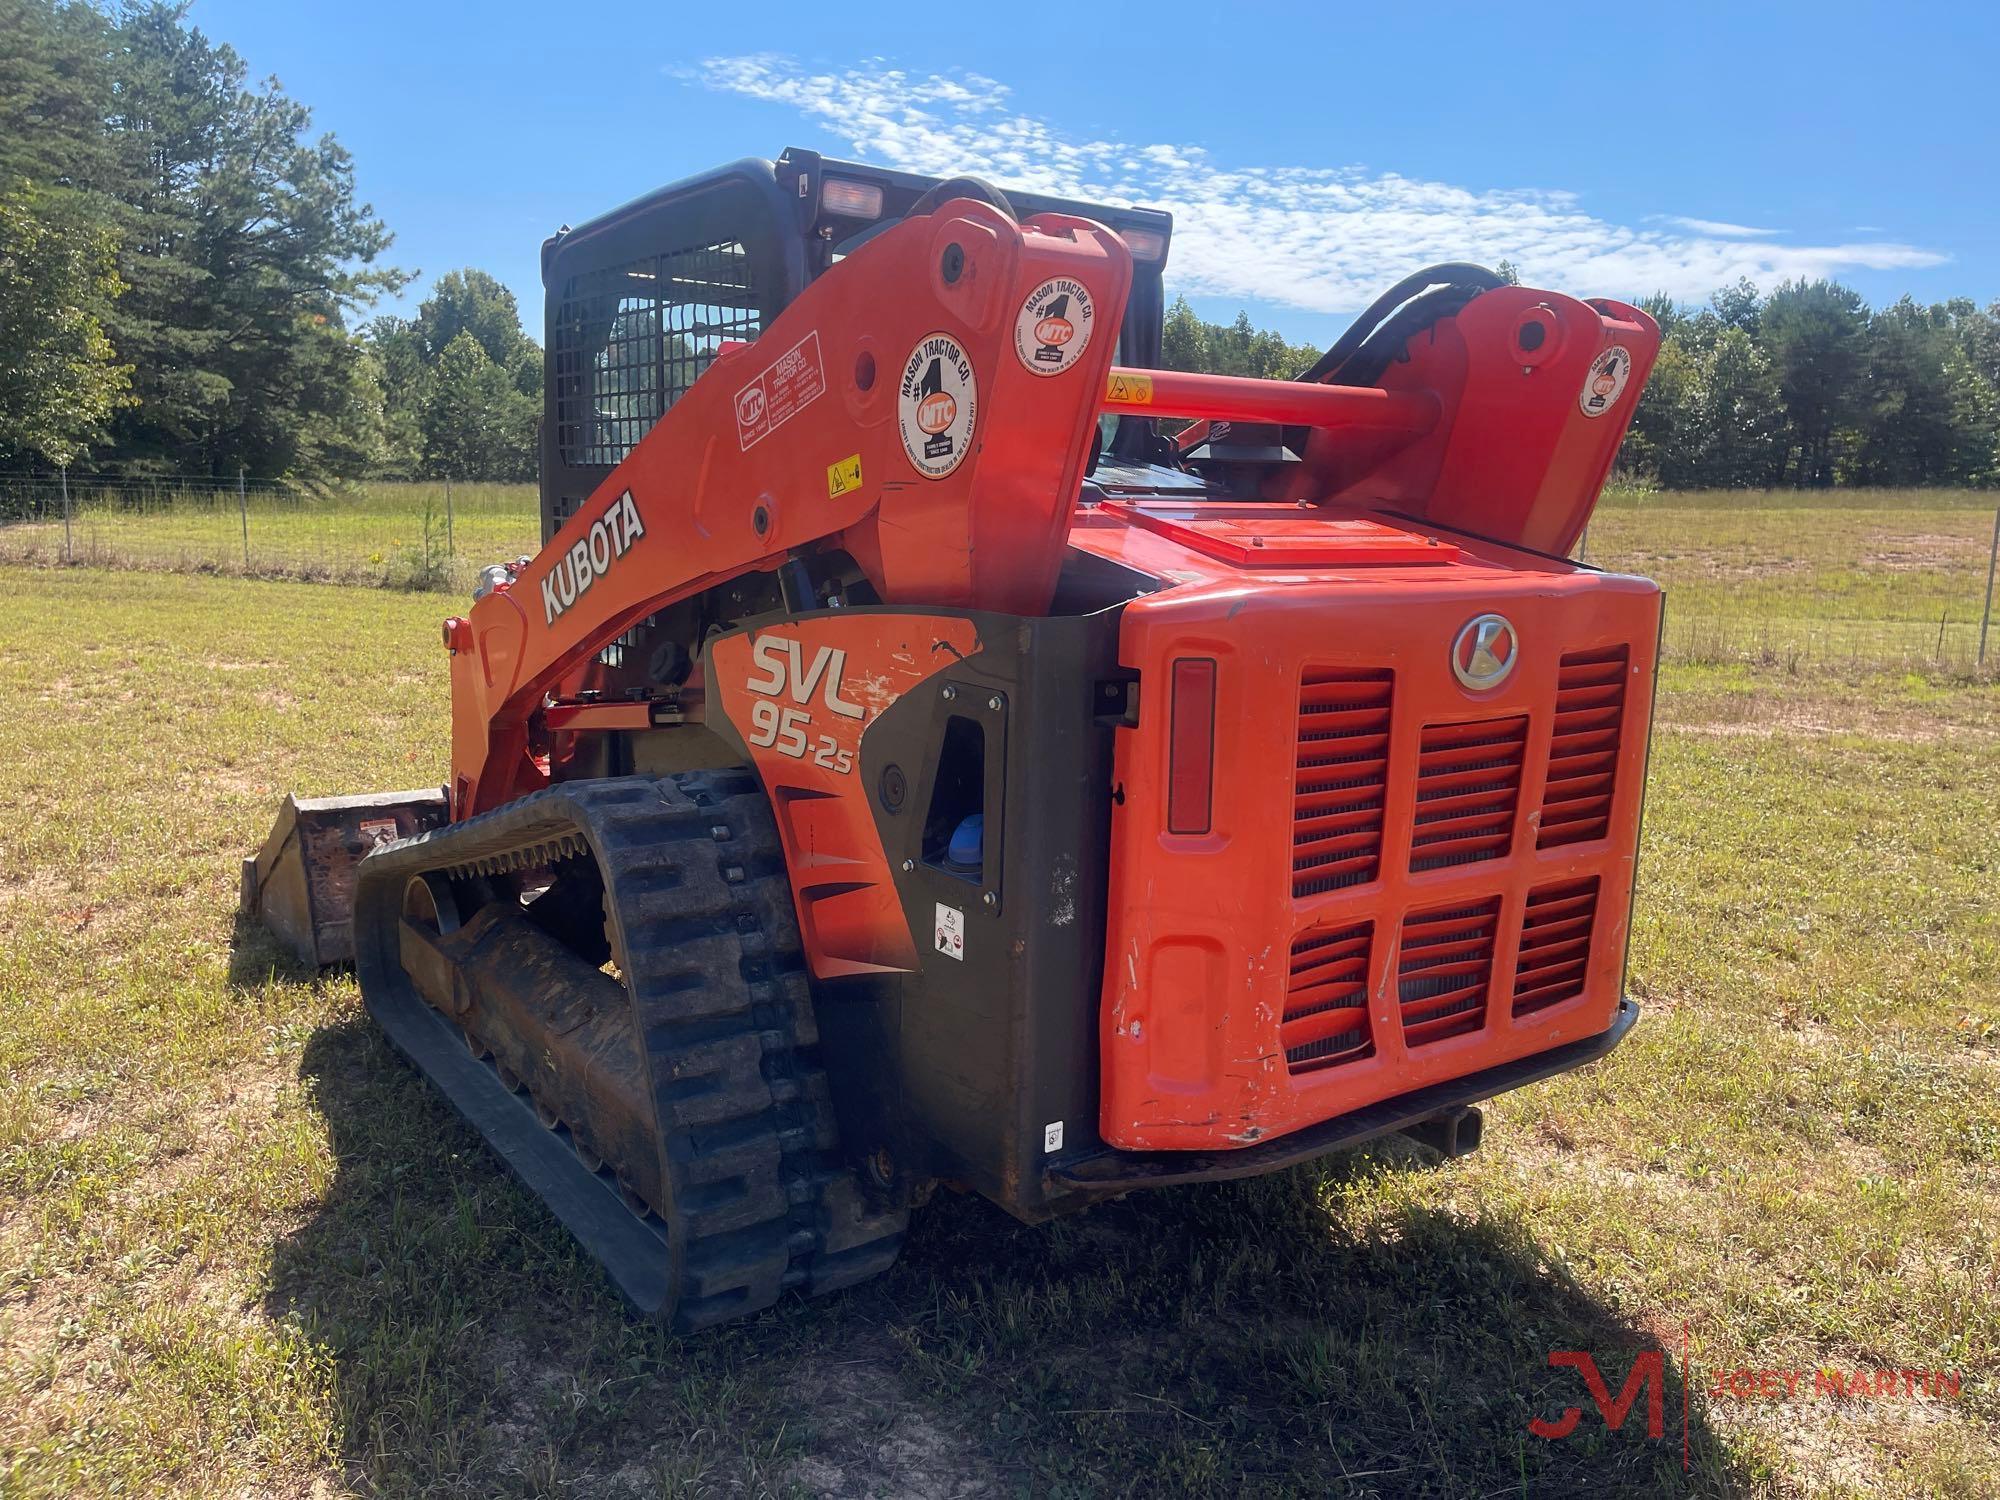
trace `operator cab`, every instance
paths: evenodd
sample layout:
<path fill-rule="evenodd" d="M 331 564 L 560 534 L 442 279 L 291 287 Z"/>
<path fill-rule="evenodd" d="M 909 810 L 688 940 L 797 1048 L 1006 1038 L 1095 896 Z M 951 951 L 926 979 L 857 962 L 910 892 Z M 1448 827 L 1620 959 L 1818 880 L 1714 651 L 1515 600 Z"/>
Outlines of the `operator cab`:
<path fill-rule="evenodd" d="M 946 180 L 824 157 L 790 147 L 774 162 L 751 157 L 673 184 L 544 241 L 546 372 L 540 458 L 542 539 L 546 543 L 729 343 L 751 341 L 814 279 L 887 226 L 905 217 Z M 1118 344 L 1118 363 L 1148 368 L 1159 364 L 1164 308 L 1162 279 L 1173 226 L 1170 214 L 1152 209 L 1111 207 L 1010 190 L 1004 198 L 1019 219 L 1050 211 L 1089 217 L 1120 233 L 1132 253 L 1134 277 Z M 1108 419 L 1104 452 L 1110 464 L 1141 464 L 1151 453 L 1150 423 Z M 981 184 L 968 184 L 974 197 L 992 193 Z"/>

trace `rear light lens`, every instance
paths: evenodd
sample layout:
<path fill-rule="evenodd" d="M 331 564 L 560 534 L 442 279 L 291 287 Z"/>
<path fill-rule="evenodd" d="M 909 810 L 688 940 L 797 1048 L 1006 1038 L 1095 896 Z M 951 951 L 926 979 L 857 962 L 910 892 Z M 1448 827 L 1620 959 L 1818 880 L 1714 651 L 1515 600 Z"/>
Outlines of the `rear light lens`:
<path fill-rule="evenodd" d="M 1169 833 L 1195 835 L 1209 833 L 1211 825 L 1216 666 L 1212 659 L 1177 659 L 1172 666 L 1171 718 L 1169 756 L 1167 825 Z"/>
<path fill-rule="evenodd" d="M 845 217 L 872 219 L 881 216 L 884 200 L 883 188 L 879 185 L 830 177 L 823 180 L 821 195 L 822 208 L 829 213 Z"/>
<path fill-rule="evenodd" d="M 1163 255 L 1166 243 L 1166 236 L 1156 229 L 1128 228 L 1119 232 L 1133 258 L 1148 261 L 1157 260 Z"/>

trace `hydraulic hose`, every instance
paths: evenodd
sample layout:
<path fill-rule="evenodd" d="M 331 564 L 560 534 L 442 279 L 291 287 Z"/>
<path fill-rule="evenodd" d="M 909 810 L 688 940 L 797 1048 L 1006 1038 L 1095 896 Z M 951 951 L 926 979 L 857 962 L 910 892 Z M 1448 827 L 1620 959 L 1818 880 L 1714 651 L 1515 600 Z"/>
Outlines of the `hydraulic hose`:
<path fill-rule="evenodd" d="M 1431 266 L 1406 276 L 1376 299 L 1314 365 L 1294 378 L 1304 382 L 1331 381 L 1344 384 L 1371 384 L 1408 337 L 1456 311 L 1481 292 L 1506 284 L 1498 274 L 1472 263 L 1452 262 Z M 1365 350 L 1370 351 L 1366 364 L 1352 371 L 1344 368 Z"/>

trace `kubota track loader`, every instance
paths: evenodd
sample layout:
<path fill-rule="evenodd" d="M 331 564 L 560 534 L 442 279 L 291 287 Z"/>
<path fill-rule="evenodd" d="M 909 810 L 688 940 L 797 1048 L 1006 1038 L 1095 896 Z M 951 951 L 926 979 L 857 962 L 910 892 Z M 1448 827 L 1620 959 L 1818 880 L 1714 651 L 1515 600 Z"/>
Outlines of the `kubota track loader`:
<path fill-rule="evenodd" d="M 1476 1101 L 1601 1056 L 1636 1019 L 1621 991 L 1661 605 L 1655 586 L 1564 560 L 1590 515 L 1657 349 L 1656 325 L 1632 306 L 1512 286 L 1471 265 L 1441 265 L 1402 280 L 1297 381 L 1168 373 L 1159 364 L 1169 217 L 919 178 L 794 152 L 701 175 L 548 240 L 541 553 L 489 569 L 468 612 L 443 623 L 452 676 L 451 776 L 443 791 L 291 803 L 245 877 L 245 899 L 316 961 L 351 957 L 372 1014 L 644 1309 L 687 1329 L 874 1275 L 894 1260 L 909 1212 L 939 1181 L 970 1187 L 1031 1222 L 1136 1188 L 1261 1173 L 1398 1129 L 1457 1153 L 1477 1143 Z"/>

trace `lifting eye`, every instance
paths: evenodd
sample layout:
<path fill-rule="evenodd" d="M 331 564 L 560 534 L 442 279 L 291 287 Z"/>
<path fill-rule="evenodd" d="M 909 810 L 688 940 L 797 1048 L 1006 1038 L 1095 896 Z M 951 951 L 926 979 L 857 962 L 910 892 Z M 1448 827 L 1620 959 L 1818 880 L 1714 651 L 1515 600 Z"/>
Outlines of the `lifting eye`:
<path fill-rule="evenodd" d="M 1562 326 L 1553 309 L 1542 304 L 1526 310 L 1513 329 L 1511 354 L 1515 363 L 1525 368 L 1531 368 L 1547 361 L 1555 356 L 1562 344 Z"/>

